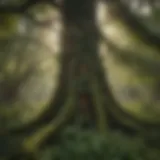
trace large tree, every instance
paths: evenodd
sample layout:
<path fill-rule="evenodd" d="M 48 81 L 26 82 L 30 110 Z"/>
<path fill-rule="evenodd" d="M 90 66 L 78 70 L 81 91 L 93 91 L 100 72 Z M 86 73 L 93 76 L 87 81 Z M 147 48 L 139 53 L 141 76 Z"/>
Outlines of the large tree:
<path fill-rule="evenodd" d="M 150 127 L 154 133 L 159 129 L 160 120 L 159 99 L 160 88 L 159 82 L 160 78 L 158 72 L 160 68 L 160 60 L 159 49 L 160 40 L 158 36 L 141 21 L 129 8 L 126 3 L 118 0 L 80 0 L 82 1 L 68 0 L 47 1 L 41 0 L 26 0 L 22 1 L 14 0 L 2 0 L 0 4 L 0 65 L 0 129 L 2 130 L 1 137 L 6 140 L 6 145 L 14 141 L 9 149 L 13 149 L 13 154 L 22 152 L 18 150 L 21 145 L 23 152 L 33 152 L 50 136 L 63 124 L 67 122 L 72 118 L 72 123 L 84 121 L 83 124 L 93 124 L 100 132 L 104 133 L 109 129 L 113 127 L 112 121 L 122 124 L 126 127 L 135 129 L 146 134 L 146 128 Z"/>

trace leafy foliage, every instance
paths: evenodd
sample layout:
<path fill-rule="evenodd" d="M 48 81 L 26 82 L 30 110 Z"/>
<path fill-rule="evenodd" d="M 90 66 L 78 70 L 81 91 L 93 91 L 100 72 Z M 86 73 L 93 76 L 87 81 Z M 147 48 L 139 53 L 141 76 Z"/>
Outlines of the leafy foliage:
<path fill-rule="evenodd" d="M 97 159 L 106 160 L 142 160 L 143 158 L 144 148 L 145 148 L 143 144 L 140 139 L 136 138 L 137 139 L 134 139 L 127 137 L 121 133 L 108 133 L 105 135 L 101 135 L 93 130 L 87 131 L 77 128 L 67 128 L 60 136 L 60 143 L 56 146 L 45 150 L 43 155 L 41 156 L 41 160 L 73 160 L 71 159 L 78 160 L 99 160 Z"/>

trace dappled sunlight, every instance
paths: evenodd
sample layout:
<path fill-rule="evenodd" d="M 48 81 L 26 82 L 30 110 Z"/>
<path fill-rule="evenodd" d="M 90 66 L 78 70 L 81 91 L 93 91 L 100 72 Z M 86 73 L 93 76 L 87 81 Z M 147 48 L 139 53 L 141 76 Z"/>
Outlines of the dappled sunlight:
<path fill-rule="evenodd" d="M 126 112 L 132 115 L 136 118 L 146 122 L 150 122 L 155 123 L 160 122 L 160 109 L 159 107 L 160 103 L 159 98 L 155 98 L 160 96 L 158 91 L 160 78 L 158 74 L 158 70 L 160 69 L 160 59 L 159 50 L 158 50 L 150 45 L 145 43 L 133 30 L 129 28 L 122 18 L 118 14 L 118 7 L 116 3 L 100 1 L 96 9 L 97 21 L 97 25 L 102 35 L 102 38 L 99 43 L 99 56 L 101 60 L 106 81 L 109 85 L 112 93 L 115 98 L 115 100 L 119 103 L 121 108 Z M 130 90 L 134 90 L 134 97 L 132 97 L 132 91 Z"/>
<path fill-rule="evenodd" d="M 153 12 L 157 12 L 153 3 L 149 0 L 145 3 L 140 0 L 116 0 L 61 0 L 46 1 L 32 0 L 0 0 L 0 159 L 7 160 L 11 160 L 15 159 L 20 160 L 51 160 L 55 158 L 66 160 L 90 159 L 95 160 L 100 159 L 139 160 L 143 159 L 148 160 L 159 160 L 159 155 L 154 154 L 157 149 L 159 154 L 160 126 L 160 37 L 156 33 L 156 29 L 149 30 L 145 21 L 153 27 L 152 23 L 160 17 L 158 12 L 157 17 L 153 17 Z M 72 126 L 70 131 L 66 130 L 67 126 Z M 149 17 L 153 20 L 148 21 Z"/>
<path fill-rule="evenodd" d="M 7 129 L 12 129 L 21 127 L 36 120 L 39 117 L 46 111 L 51 101 L 55 96 L 59 87 L 62 64 L 61 65 L 62 54 L 61 56 L 62 48 L 62 44 L 63 26 L 62 19 L 60 11 L 56 8 L 47 6 L 49 5 L 41 4 L 40 10 L 35 11 L 30 13 L 36 21 L 41 21 L 41 23 L 37 24 L 32 21 L 28 22 L 25 27 L 25 31 L 22 33 L 21 31 L 16 33 L 15 37 L 8 37 L 7 45 L 2 47 L 1 48 L 1 52 L 7 56 L 0 56 L 4 59 L 0 69 L 2 77 L 0 85 L 1 86 L 3 85 L 4 89 L 0 91 L 0 95 L 2 98 L 6 91 L 3 91 L 8 89 L 8 94 L 11 89 L 13 93 L 11 99 L 13 100 L 3 100 L 0 109 L 0 116 L 1 114 L 0 123 L 0 128 Z M 44 17 L 39 15 L 36 18 L 36 14 L 42 13 L 42 9 L 44 9 Z M 10 84 L 15 87 L 9 89 Z M 47 9 L 45 10 L 45 6 Z M 21 17 L 24 18 L 25 21 L 25 17 Z"/>

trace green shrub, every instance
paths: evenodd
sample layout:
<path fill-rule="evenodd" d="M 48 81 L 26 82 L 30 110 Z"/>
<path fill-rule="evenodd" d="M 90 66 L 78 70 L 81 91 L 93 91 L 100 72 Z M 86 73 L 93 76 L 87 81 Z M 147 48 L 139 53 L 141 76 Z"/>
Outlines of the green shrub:
<path fill-rule="evenodd" d="M 45 150 L 43 155 L 41 155 L 41 159 L 39 160 L 143 160 L 144 146 L 138 138 L 136 139 L 130 138 L 126 136 L 121 133 L 109 133 L 105 135 L 101 135 L 99 134 L 95 131 L 85 131 L 81 129 L 72 127 L 65 130 L 60 136 L 60 143 L 56 146 Z"/>

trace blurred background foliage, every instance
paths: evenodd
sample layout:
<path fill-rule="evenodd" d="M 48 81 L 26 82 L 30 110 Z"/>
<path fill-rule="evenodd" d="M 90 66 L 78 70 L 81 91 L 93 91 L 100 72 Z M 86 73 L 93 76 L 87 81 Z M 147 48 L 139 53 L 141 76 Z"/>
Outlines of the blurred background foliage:
<path fill-rule="evenodd" d="M 120 0 L 123 2 L 127 4 L 130 9 L 139 19 L 141 21 L 153 32 L 157 34 L 159 34 L 160 20 L 159 21 L 160 15 L 160 2 L 157 0 L 143 0 L 145 1 L 141 0 Z"/>
<path fill-rule="evenodd" d="M 100 159 L 117 160 L 160 160 L 160 153 L 159 149 L 155 148 L 148 148 L 148 144 L 142 140 L 141 136 L 136 137 L 131 134 L 125 134 L 118 130 L 111 131 L 107 130 L 108 132 L 104 134 L 100 134 L 96 129 L 96 121 L 93 117 L 89 117 L 90 114 L 84 112 L 90 112 L 90 110 L 84 110 L 85 104 L 91 99 L 87 96 L 83 96 L 83 98 L 77 102 L 81 101 L 80 105 L 84 105 L 82 111 L 78 111 L 73 119 L 75 124 L 68 127 L 64 127 L 57 133 L 55 137 L 50 136 L 52 137 L 45 143 L 49 143 L 41 147 L 37 154 L 39 160 L 71 160 L 73 159 L 78 160 L 82 159 L 87 160 L 96 160 Z M 18 8 L 23 8 L 24 12 L 26 8 L 26 10 L 36 2 L 30 2 L 26 0 L 0 0 L 0 40 L 9 36 L 13 36 L 18 32 L 23 31 L 23 27 L 28 23 L 32 23 L 29 16 L 21 13 L 22 9 Z M 160 4 L 158 1 L 146 0 L 121 0 L 127 4 L 140 21 L 142 21 L 152 32 L 156 34 L 160 34 Z M 65 14 L 73 14 L 69 17 L 76 17 L 69 20 L 73 22 L 68 25 L 77 25 L 78 27 L 76 16 L 77 18 L 81 17 L 83 20 L 86 15 L 83 13 L 82 18 L 80 12 L 77 16 L 76 7 L 81 7 L 80 11 L 82 12 L 84 11 L 85 6 L 79 6 L 75 4 L 75 0 L 69 0 L 65 2 L 67 7 L 68 4 L 70 9 Z M 80 82 L 80 89 L 84 92 L 89 91 L 85 85 L 85 79 L 83 76 L 85 72 L 85 65 L 82 72 L 82 78 L 76 83 Z M 64 2 L 58 1 L 51 1 L 55 4 L 59 6 L 59 5 L 63 7 Z M 23 156 L 16 155 L 14 158 L 22 160 L 26 158 Z M 72 31 L 80 34 L 82 33 L 73 28 Z M 87 31 L 87 28 L 82 28 L 83 31 L 89 32 L 90 28 Z M 5 141 L 0 141 L 2 147 L 4 142 Z M 78 63 L 85 63 L 83 60 Z M 5 160 L 8 158 L 5 157 L 1 160 Z M 87 1 L 89 5 L 92 1 Z M 6 12 L 5 9 L 12 12 Z M 1 8 L 3 8 L 3 12 L 1 12 Z M 23 17 L 23 21 L 19 20 Z M 83 41 L 85 39 L 82 35 Z M 2 42 L 0 45 L 4 45 Z M 91 103 L 86 105 L 92 105 Z M 159 141 L 155 142 L 159 144 Z M 9 154 L 8 150 L 6 153 Z M 80 41 L 75 41 L 78 43 Z M 85 24 L 85 21 L 82 22 Z"/>

